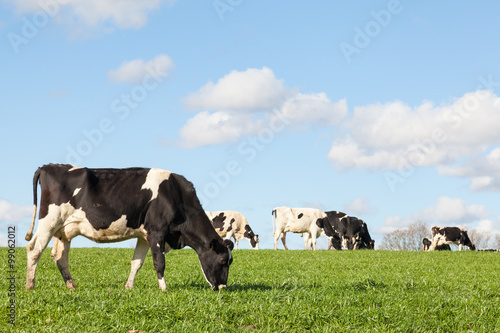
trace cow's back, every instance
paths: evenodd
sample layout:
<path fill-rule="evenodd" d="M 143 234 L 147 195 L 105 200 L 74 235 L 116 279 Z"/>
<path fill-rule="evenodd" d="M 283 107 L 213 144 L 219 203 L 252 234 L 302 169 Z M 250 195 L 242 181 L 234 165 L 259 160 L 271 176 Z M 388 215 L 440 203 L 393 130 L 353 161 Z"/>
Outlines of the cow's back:
<path fill-rule="evenodd" d="M 285 232 L 291 232 L 298 233 L 311 232 L 317 229 L 316 221 L 321 218 L 326 217 L 325 213 L 317 209 L 309 208 L 298 208 L 280 207 L 275 208 L 277 228 L 282 230 Z"/>
<path fill-rule="evenodd" d="M 79 168 L 68 165 L 48 165 L 43 167 L 40 177 L 40 181 L 42 192 L 42 198 L 40 210 L 40 219 L 47 214 L 48 207 L 46 203 L 60 205 L 69 203 L 72 209 L 83 211 L 86 218 L 96 230 L 108 228 L 113 223 L 125 215 L 128 228 L 138 228 L 143 222 L 149 202 L 158 196 L 159 187 L 163 180 L 168 179 L 169 172 L 149 173 L 153 169 L 143 168 L 113 169 L 99 169 Z"/>

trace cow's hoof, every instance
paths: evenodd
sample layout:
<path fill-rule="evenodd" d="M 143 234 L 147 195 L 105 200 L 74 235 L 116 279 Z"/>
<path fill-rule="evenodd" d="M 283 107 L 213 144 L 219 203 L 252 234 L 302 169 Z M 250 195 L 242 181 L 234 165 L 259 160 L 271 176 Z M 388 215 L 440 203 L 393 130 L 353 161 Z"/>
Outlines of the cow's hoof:
<path fill-rule="evenodd" d="M 66 280 L 66 285 L 68 289 L 76 289 L 76 286 L 74 282 L 72 281 L 74 280 L 68 280 L 67 282 Z"/>

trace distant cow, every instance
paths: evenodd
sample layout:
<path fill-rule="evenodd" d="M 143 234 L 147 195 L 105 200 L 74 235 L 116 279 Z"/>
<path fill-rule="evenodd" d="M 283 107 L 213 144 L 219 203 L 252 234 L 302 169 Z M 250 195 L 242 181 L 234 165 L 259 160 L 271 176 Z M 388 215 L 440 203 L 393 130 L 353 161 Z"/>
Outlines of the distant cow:
<path fill-rule="evenodd" d="M 277 250 L 277 243 L 279 238 L 281 237 L 282 242 L 286 250 L 288 250 L 286 243 L 286 232 L 302 233 L 306 234 L 304 241 L 306 251 L 308 249 L 309 241 L 309 237 L 311 240 L 311 246 L 314 251 L 316 248 L 316 239 L 322 235 L 322 230 L 316 223 L 317 220 L 326 216 L 326 214 L 321 210 L 309 208 L 300 208 L 278 207 L 272 211 L 273 218 L 274 216 L 276 220 L 276 231 L 274 231 L 274 218 L 273 221 L 274 249 Z"/>
<path fill-rule="evenodd" d="M 455 244 L 459 245 L 459 251 L 462 250 L 462 246 L 467 246 L 471 250 L 475 250 L 475 247 L 470 240 L 467 234 L 467 231 L 461 228 L 457 227 L 447 227 L 433 226 L 431 230 L 433 235 L 432 242 L 428 250 L 431 251 L 436 250 L 437 247 L 443 244 Z"/>
<path fill-rule="evenodd" d="M 33 181 L 34 214 L 30 229 L 25 237 L 29 242 L 27 246 L 27 270 L 26 289 L 35 288 L 35 275 L 38 262 L 49 241 L 54 237 L 54 243 L 51 256 L 56 263 L 68 289 L 76 288 L 69 271 L 68 258 L 71 240 L 80 234 L 98 243 L 116 242 L 134 238 L 138 238 L 131 266 L 131 271 L 125 287 L 129 289 L 133 287 L 137 271 L 141 268 L 150 247 L 160 289 L 165 291 L 166 285 L 164 277 L 165 261 L 165 254 L 172 249 L 178 249 L 188 246 L 197 252 L 201 267 L 207 281 L 215 291 L 225 287 L 232 256 L 233 243 L 229 240 L 224 240 L 215 232 L 196 195 L 193 185 L 182 176 L 159 169 L 134 168 L 122 169 L 96 169 L 80 168 L 69 165 L 58 165 L 50 164 L 39 168 L 35 173 Z M 37 185 L 39 181 L 41 189 L 41 196 L 38 228 L 32 240 L 37 206 Z"/>
<path fill-rule="evenodd" d="M 424 251 L 428 251 L 430 246 L 433 243 L 428 238 L 424 238 L 423 241 Z M 451 250 L 450 245 L 448 244 L 441 244 L 443 245 L 436 246 L 435 250 Z"/>
<path fill-rule="evenodd" d="M 254 234 L 247 221 L 244 215 L 235 211 L 219 211 L 217 212 L 206 212 L 206 213 L 219 236 L 223 237 L 227 237 L 227 239 L 234 238 L 235 249 L 238 249 L 238 241 L 244 238 L 248 239 L 250 244 L 253 249 L 259 249 L 258 245 L 259 241 L 258 235 Z"/>
<path fill-rule="evenodd" d="M 317 221 L 318 226 L 323 228 L 330 241 L 329 249 L 332 247 L 339 250 L 342 248 L 346 248 L 350 250 L 355 249 L 374 249 L 374 240 L 372 240 L 365 222 L 355 217 L 349 216 L 342 212 L 334 211 L 326 212 L 326 217 Z"/>

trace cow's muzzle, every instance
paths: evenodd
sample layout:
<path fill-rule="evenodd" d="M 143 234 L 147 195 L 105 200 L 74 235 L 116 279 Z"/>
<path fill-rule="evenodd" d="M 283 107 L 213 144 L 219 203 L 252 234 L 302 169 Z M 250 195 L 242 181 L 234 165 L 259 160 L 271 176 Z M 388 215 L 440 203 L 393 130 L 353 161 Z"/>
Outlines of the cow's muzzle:
<path fill-rule="evenodd" d="M 217 286 L 213 286 L 212 289 L 215 291 L 222 290 L 220 289 L 225 289 L 227 286 L 225 284 L 221 284 Z"/>

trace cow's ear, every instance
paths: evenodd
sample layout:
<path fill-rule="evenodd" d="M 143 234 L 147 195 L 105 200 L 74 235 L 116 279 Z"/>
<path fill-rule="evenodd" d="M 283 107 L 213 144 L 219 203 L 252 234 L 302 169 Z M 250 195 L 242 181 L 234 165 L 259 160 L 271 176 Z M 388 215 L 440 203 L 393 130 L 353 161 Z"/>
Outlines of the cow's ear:
<path fill-rule="evenodd" d="M 232 250 L 234 249 L 234 245 L 232 241 L 228 239 L 226 239 L 223 241 L 223 245 L 229 249 Z"/>
<path fill-rule="evenodd" d="M 321 218 L 316 221 L 316 225 L 321 228 L 324 228 L 324 225 L 323 218 Z"/>

